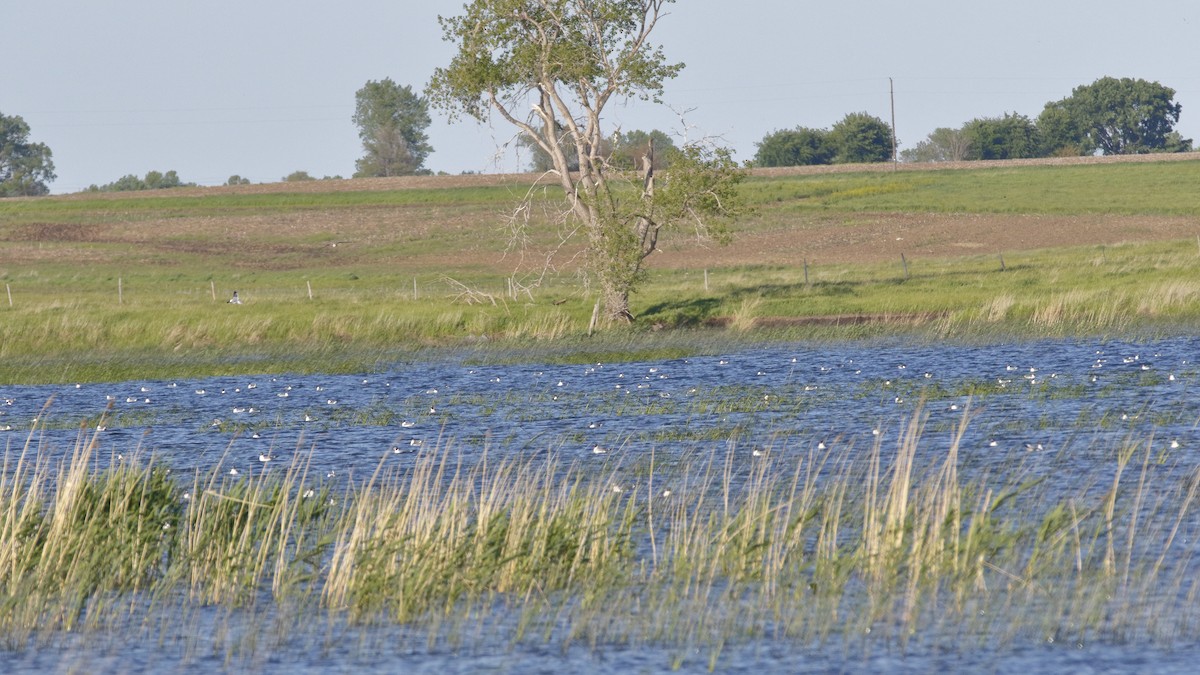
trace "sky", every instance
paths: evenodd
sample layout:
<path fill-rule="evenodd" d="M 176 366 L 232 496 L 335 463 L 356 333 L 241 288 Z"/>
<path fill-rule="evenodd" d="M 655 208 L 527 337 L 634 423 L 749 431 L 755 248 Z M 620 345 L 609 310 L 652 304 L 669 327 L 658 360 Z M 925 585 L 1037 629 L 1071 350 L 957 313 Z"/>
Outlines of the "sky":
<path fill-rule="evenodd" d="M 50 186 L 53 193 L 74 192 L 130 174 L 175 170 L 183 181 L 216 186 L 236 174 L 257 182 L 273 182 L 298 169 L 317 177 L 351 175 L 362 150 L 352 118 L 355 92 L 367 82 L 387 78 L 422 91 L 436 68 L 450 62 L 454 46 L 443 41 L 437 18 L 461 13 L 464 0 L 207 0 L 198 3 L 155 0 L 0 0 L 0 28 L 8 65 L 0 71 L 0 114 L 21 116 L 31 128 L 31 140 L 50 146 L 58 177 Z M 676 0 L 654 33 L 668 57 L 687 66 L 667 87 L 663 105 L 634 101 L 609 105 L 605 122 L 626 131 L 660 129 L 682 140 L 712 139 L 733 149 L 739 161 L 753 158 L 758 141 L 773 131 L 798 127 L 829 128 L 850 112 L 865 112 L 891 122 L 893 99 L 900 149 L 911 148 L 938 127 L 957 127 L 974 118 L 1016 113 L 1035 118 L 1046 105 L 1103 76 L 1142 78 L 1173 88 L 1184 110 L 1176 130 L 1200 143 L 1200 1 L 1164 0 L 1142 6 L 1123 0 L 1010 0 L 1004 4 L 948 0 Z M 520 171 L 526 160 L 510 149 L 514 131 L 498 118 L 490 126 L 468 119 L 453 123 L 434 109 L 426 168 L 447 173 Z"/>

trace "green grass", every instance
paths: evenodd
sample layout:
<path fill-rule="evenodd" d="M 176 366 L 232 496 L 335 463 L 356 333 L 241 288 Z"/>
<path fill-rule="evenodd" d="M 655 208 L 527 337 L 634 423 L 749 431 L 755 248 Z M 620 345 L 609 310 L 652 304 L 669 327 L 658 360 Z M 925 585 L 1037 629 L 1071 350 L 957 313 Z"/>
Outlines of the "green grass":
<path fill-rule="evenodd" d="M 152 193 L 108 193 L 101 195 L 82 193 L 65 197 L 29 200 L 5 200 L 2 210 L 7 225 L 41 224 L 46 223 L 81 224 L 110 222 L 115 213 L 122 218 L 137 221 L 154 218 L 232 216 L 290 213 L 299 211 L 355 209 L 377 207 L 458 207 L 485 204 L 502 204 L 521 194 L 522 189 L 505 186 L 476 187 L 357 191 L 273 192 L 258 194 L 241 194 L 234 192 L 181 196 L 169 190 Z"/>
<path fill-rule="evenodd" d="M 1129 164 L 1107 164 L 1072 166 L 1033 166 L 943 171 L 910 171 L 809 175 L 780 178 L 757 178 L 747 182 L 750 201 L 794 213 L 830 211 L 923 212 L 941 213 L 1191 215 L 1200 211 L 1200 196 L 1191 188 L 1200 178 L 1200 160 Z"/>
<path fill-rule="evenodd" d="M 605 326 L 588 337 L 595 295 L 580 278 L 577 261 L 543 270 L 541 259 L 506 248 L 514 232 L 532 238 L 535 249 L 555 244 L 560 230 L 549 221 L 553 191 L 537 191 L 528 225 L 516 231 L 506 215 L 527 187 L 503 186 L 251 194 L 222 191 L 0 200 L 0 382 L 52 382 L 259 372 L 369 370 L 403 356 L 435 349 L 489 348 L 508 360 L 534 344 L 551 358 L 580 361 L 701 352 L 719 340 L 848 339 L 903 331 L 930 337 L 1029 336 L 1175 331 L 1200 324 L 1199 285 L 1189 281 L 1200 251 L 1192 240 L 1004 252 L 1003 265 L 996 254 L 926 259 L 855 265 L 814 263 L 808 270 L 756 264 L 748 253 L 742 264 L 656 267 L 633 301 L 640 322 L 630 329 Z M 744 188 L 755 213 L 734 228 L 745 234 L 794 229 L 801 238 L 805 221 L 833 219 L 853 229 L 863 213 L 1123 214 L 1162 217 L 1200 213 L 1200 160 L 1080 166 L 848 173 L 753 179 Z M 235 288 L 248 302 L 239 308 L 223 302 Z"/>

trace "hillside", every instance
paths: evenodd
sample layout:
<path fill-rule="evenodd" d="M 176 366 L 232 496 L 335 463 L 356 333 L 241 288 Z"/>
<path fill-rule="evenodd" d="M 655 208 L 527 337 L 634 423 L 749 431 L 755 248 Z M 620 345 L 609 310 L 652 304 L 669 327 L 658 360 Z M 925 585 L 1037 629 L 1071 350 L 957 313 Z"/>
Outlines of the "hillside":
<path fill-rule="evenodd" d="M 604 326 L 594 336 L 591 321 L 596 297 L 581 269 L 580 242 L 557 217 L 561 204 L 555 185 L 535 186 L 536 176 L 455 176 L 299 183 L 0 200 L 0 382 L 46 382 L 282 371 L 360 372 L 426 348 L 496 345 L 519 350 L 550 343 L 568 359 L 596 360 L 694 353 L 711 339 L 841 339 L 914 330 L 939 336 L 1047 336 L 1189 330 L 1200 324 L 1200 283 L 1193 274 L 1200 252 L 1200 156 L 973 164 L 948 171 L 946 167 L 846 167 L 757 172 L 742 186 L 751 214 L 734 223 L 732 243 L 720 247 L 680 231 L 664 237 L 632 302 L 638 320 L 630 331 Z M 727 326 L 730 331 L 665 331 Z M 236 289 L 245 305 L 224 303 Z M 528 209 L 514 209 L 528 195 Z"/>
<path fill-rule="evenodd" d="M 935 258 L 1070 246 L 1194 238 L 1200 208 L 1193 185 L 1200 184 L 1200 153 L 910 165 L 853 165 L 753 170 L 749 200 L 757 214 L 735 225 L 733 244 L 719 248 L 678 235 L 666 238 L 653 267 L 681 269 L 744 265 L 796 265 L 808 262 L 851 264 L 890 260 L 901 254 Z M 514 205 L 540 179 L 545 197 L 525 232 L 533 256 L 559 243 L 552 217 L 557 190 L 550 176 L 508 174 L 331 180 L 122 193 L 83 193 L 53 198 L 0 200 L 0 237 L 8 266 L 72 260 L 86 264 L 170 263 L 173 257 L 204 257 L 216 266 L 294 269 L 308 265 L 349 265 L 403 262 L 416 269 L 438 269 L 461 264 L 507 274 L 514 270 L 510 217 Z M 1157 204 L 1147 195 L 1155 189 L 1167 189 Z M 1010 193 L 1020 192 L 1026 202 L 1010 204 Z M 910 194 L 907 203 L 879 198 Z M 829 189 L 823 180 L 847 182 Z M 567 258 L 578 250 L 568 244 Z M 1005 192 L 1001 204 L 991 198 Z"/>

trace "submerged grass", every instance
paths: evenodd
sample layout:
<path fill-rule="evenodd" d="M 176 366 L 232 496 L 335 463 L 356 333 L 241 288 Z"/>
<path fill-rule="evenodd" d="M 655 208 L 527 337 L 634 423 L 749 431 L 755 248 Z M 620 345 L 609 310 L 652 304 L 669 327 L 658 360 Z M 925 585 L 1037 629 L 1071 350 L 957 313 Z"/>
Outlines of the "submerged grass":
<path fill-rule="evenodd" d="M 203 606 L 272 616 L 280 640 L 308 636 L 317 643 L 328 626 L 399 626 L 432 642 L 461 640 L 483 621 L 497 646 L 528 643 L 654 645 L 681 656 L 698 652 L 714 667 L 726 646 L 766 640 L 804 644 L 828 640 L 942 648 L 998 647 L 1023 640 L 1165 644 L 1197 637 L 1193 515 L 1200 471 L 1174 466 L 1145 439 L 1098 451 L 1092 472 L 1065 480 L 1055 476 L 1070 457 L 1015 454 L 1005 474 L 960 479 L 959 441 L 972 419 L 967 411 L 946 448 L 926 448 L 921 437 L 927 418 L 919 409 L 893 444 L 877 437 L 872 447 L 829 449 L 788 438 L 750 452 L 731 439 L 724 450 L 645 457 L 632 464 L 566 465 L 554 452 L 530 456 L 491 449 L 469 460 L 448 444 L 422 451 L 408 470 L 379 468 L 372 476 L 337 484 L 309 475 L 305 458 L 249 476 L 230 476 L 220 468 L 183 478 L 145 457 L 97 468 L 94 440 L 82 434 L 72 454 L 54 466 L 33 446 L 7 458 L 0 488 L 0 633 L 13 649 L 64 631 L 100 632 L 129 621 L 161 631 L 160 640 L 196 633 L 186 625 Z M 248 658 L 271 645 L 256 625 L 232 622 L 221 639 L 229 653 Z"/>

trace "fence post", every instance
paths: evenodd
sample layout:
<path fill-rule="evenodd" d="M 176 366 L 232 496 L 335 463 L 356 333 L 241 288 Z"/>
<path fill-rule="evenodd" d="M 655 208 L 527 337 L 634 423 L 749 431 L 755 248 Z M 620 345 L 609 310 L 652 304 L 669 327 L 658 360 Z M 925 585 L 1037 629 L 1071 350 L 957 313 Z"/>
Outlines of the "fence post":
<path fill-rule="evenodd" d="M 594 308 L 589 325 L 588 332 L 589 337 L 592 335 L 597 322 L 601 304 L 601 299 L 598 299 L 594 307 Z"/>

